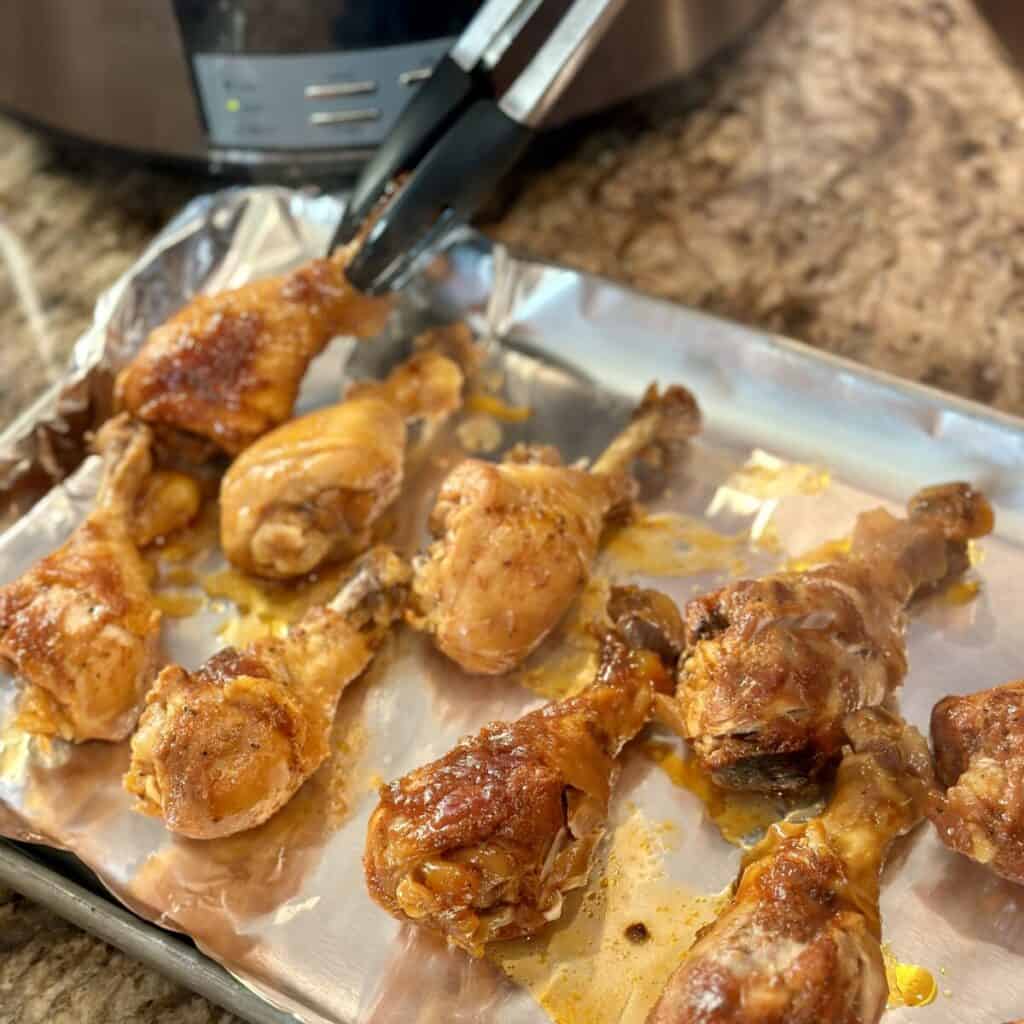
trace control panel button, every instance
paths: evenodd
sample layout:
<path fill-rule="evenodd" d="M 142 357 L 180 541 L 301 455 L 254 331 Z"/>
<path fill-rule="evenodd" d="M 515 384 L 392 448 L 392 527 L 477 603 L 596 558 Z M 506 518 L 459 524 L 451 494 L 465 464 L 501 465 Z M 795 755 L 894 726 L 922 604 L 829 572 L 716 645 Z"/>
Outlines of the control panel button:
<path fill-rule="evenodd" d="M 381 143 L 418 84 L 429 76 L 429 69 L 452 45 L 450 37 L 422 42 L 364 50 L 294 54 L 245 54 L 193 53 L 192 60 L 210 144 L 219 148 L 246 147 L 286 150 L 329 150 L 352 146 L 366 149 Z"/>
<path fill-rule="evenodd" d="M 432 74 L 432 67 L 422 67 L 404 71 L 398 75 L 398 79 L 399 83 L 404 86 L 411 86 L 422 82 L 430 78 Z"/>
<path fill-rule="evenodd" d="M 356 95 L 373 94 L 377 88 L 377 82 L 373 80 L 343 82 L 314 84 L 307 85 L 304 90 L 305 99 L 318 99 L 344 97 Z"/>
<path fill-rule="evenodd" d="M 324 126 L 373 121 L 379 120 L 381 113 L 377 108 L 359 109 L 315 112 L 309 116 L 309 124 L 316 126 Z"/>

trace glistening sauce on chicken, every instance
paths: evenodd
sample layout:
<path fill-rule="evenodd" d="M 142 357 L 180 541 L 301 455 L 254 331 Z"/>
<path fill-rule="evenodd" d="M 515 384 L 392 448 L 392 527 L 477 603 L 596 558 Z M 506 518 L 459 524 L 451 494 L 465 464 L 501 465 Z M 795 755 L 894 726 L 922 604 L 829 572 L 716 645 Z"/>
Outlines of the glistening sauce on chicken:
<path fill-rule="evenodd" d="M 527 989 L 554 1024 L 642 1024 L 664 981 L 692 943 L 699 929 L 711 921 L 727 899 L 726 894 L 704 895 L 666 876 L 665 859 L 674 826 L 652 822 L 637 809 L 615 828 L 586 889 L 567 908 L 564 921 L 532 938 L 490 944 L 486 956 L 510 978 Z"/>

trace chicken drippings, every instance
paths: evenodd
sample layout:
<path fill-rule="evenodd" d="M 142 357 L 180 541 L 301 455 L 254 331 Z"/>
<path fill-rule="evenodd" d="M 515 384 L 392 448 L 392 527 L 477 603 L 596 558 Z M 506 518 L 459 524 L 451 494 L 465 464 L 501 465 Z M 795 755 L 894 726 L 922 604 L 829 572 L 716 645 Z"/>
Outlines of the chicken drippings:
<path fill-rule="evenodd" d="M 485 955 L 509 977 L 528 991 L 555 1024 L 641 1024 L 667 978 L 704 925 L 713 919 L 724 904 L 726 895 L 704 895 L 665 877 L 664 860 L 670 825 L 651 822 L 638 809 L 613 831 L 603 864 L 595 868 L 586 889 L 567 898 L 562 921 L 533 938 L 490 944 Z"/>
<path fill-rule="evenodd" d="M 538 695 L 550 700 L 556 700 L 575 695 L 593 679 L 599 663 L 599 627 L 607 622 L 607 607 L 610 590 L 610 583 L 604 576 L 590 577 L 557 632 L 530 658 L 517 677 L 520 684 Z"/>
<path fill-rule="evenodd" d="M 227 620 L 219 630 L 219 637 L 230 645 L 241 646 L 269 636 L 283 636 L 290 625 L 311 608 L 325 603 L 336 594 L 347 567 L 343 565 L 290 582 L 278 582 L 260 579 L 229 568 L 202 577 L 201 586 L 209 598 L 229 601 L 237 607 L 239 614 Z"/>
<path fill-rule="evenodd" d="M 981 590 L 980 580 L 961 580 L 953 583 L 946 587 L 942 594 L 943 603 L 954 606 L 963 606 L 969 604 L 977 598 Z"/>
<path fill-rule="evenodd" d="M 155 590 L 153 597 L 156 607 L 166 616 L 173 618 L 187 618 L 197 613 L 203 605 L 202 595 L 174 589 Z"/>
<path fill-rule="evenodd" d="M 907 1007 L 922 1007 L 931 1004 L 936 998 L 938 991 L 937 981 L 929 970 L 918 965 L 900 962 L 893 953 L 889 945 L 886 943 L 881 946 L 885 967 L 886 977 L 889 989 L 888 1008 Z"/>
<path fill-rule="evenodd" d="M 675 785 L 692 793 L 700 800 L 709 819 L 713 822 L 727 842 L 745 848 L 751 847 L 769 826 L 786 815 L 791 809 L 784 799 L 759 793 L 730 791 L 716 785 L 708 773 L 702 769 L 694 757 L 683 758 L 678 752 L 679 744 L 652 740 L 641 745 L 640 749 L 644 756 L 659 767 Z"/>
<path fill-rule="evenodd" d="M 831 483 L 831 473 L 826 469 L 819 466 L 788 462 L 760 449 L 755 449 L 744 465 L 730 476 L 725 486 L 754 498 L 769 499 L 799 495 L 817 495 L 827 490 Z"/>
<path fill-rule="evenodd" d="M 685 577 L 704 572 L 723 571 L 735 576 L 743 573 L 747 565 L 744 555 L 748 542 L 748 534 L 728 535 L 717 532 L 699 518 L 675 513 L 644 514 L 614 532 L 607 541 L 603 557 L 612 562 L 619 571 L 644 573 L 664 577 Z"/>

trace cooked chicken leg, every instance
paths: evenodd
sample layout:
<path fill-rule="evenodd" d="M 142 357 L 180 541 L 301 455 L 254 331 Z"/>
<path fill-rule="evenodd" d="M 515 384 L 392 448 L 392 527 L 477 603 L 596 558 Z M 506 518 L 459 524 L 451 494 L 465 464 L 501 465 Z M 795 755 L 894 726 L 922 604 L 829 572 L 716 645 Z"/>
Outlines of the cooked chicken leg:
<path fill-rule="evenodd" d="M 152 331 L 135 359 L 118 375 L 115 394 L 120 405 L 152 425 L 161 438 L 169 435 L 178 450 L 187 447 L 196 461 L 218 449 L 234 455 L 289 416 L 307 365 L 337 333 L 371 336 L 379 332 L 390 307 L 389 300 L 361 295 L 348 282 L 344 272 L 353 250 L 351 245 L 334 253 L 329 259 L 313 259 L 286 275 L 259 280 L 219 294 L 197 296 L 164 324 Z"/>
<path fill-rule="evenodd" d="M 603 833 L 620 750 L 646 723 L 653 688 L 670 684 L 671 674 L 653 652 L 629 650 L 611 635 L 605 640 L 597 679 L 577 696 L 548 705 L 512 723 L 495 722 L 457 745 L 449 754 L 380 789 L 380 802 L 369 822 L 364 864 L 371 896 L 394 916 L 434 930 L 476 957 L 487 941 L 529 935 L 560 916 L 563 894 L 586 883 L 594 851 Z"/>
<path fill-rule="evenodd" d="M 987 866 L 1002 877 L 1024 885 L 1024 681 L 1018 681 L 963 697 L 946 697 L 932 711 L 931 726 L 938 780 L 945 791 L 928 812 L 943 842 L 952 849 Z"/>
<path fill-rule="evenodd" d="M 930 756 L 920 733 L 880 709 L 866 709 L 849 716 L 844 724 L 848 744 L 838 771 L 834 793 L 823 815 L 804 824 L 777 824 L 747 858 L 731 902 L 716 922 L 706 928 L 670 979 L 647 1024 L 876 1024 L 885 1009 L 888 992 L 880 947 L 879 874 L 892 841 L 914 827 L 923 816 L 932 784 Z"/>
<path fill-rule="evenodd" d="M 487 674 L 506 673 L 528 656 L 560 621 L 588 577 L 605 523 L 631 501 L 636 487 L 627 470 L 636 457 L 685 442 L 699 430 L 700 416 L 694 397 L 676 385 L 661 394 L 652 385 L 628 427 L 588 471 L 562 465 L 554 449 L 517 450 L 500 465 L 470 458 L 457 466 L 444 482 L 431 517 L 431 530 L 440 538 L 431 545 L 415 577 L 412 624 L 432 634 L 438 648 L 468 672 Z"/>
<path fill-rule="evenodd" d="M 169 830 L 196 839 L 218 838 L 259 825 L 284 805 L 329 755 L 328 739 L 336 706 L 343 689 L 363 672 L 400 610 L 409 577 L 408 567 L 388 549 L 378 548 L 366 554 L 331 604 L 311 610 L 284 638 L 257 641 L 241 651 L 231 647 L 221 650 L 193 674 L 174 664 L 161 671 L 132 742 L 132 760 L 123 784 L 140 799 L 135 809 L 163 818 Z"/>
<path fill-rule="evenodd" d="M 245 571 L 273 578 L 292 578 L 312 571 L 323 563 L 351 558 L 371 545 L 373 527 L 398 496 L 402 485 L 406 439 L 406 418 L 442 418 L 458 408 L 463 377 L 455 362 L 426 350 L 397 367 L 384 382 L 360 386 L 346 401 L 288 422 L 260 439 L 238 457 L 222 480 L 220 508 L 221 544 L 228 559 Z"/>
<path fill-rule="evenodd" d="M 104 477 L 92 512 L 63 545 L 15 581 L 0 589 L 0 658 L 7 669 L 20 678 L 24 685 L 19 724 L 29 732 L 58 736 L 76 742 L 97 739 L 116 741 L 128 736 L 137 721 L 143 698 L 155 674 L 160 617 L 148 587 L 146 569 L 131 534 L 133 505 L 151 470 L 150 430 L 123 415 L 105 423 L 96 440 L 105 460 Z"/>
<path fill-rule="evenodd" d="M 755 580 L 740 581 L 691 602 L 686 609 L 687 647 L 681 662 L 677 695 L 660 702 L 661 715 L 694 744 L 696 755 L 718 784 L 731 788 L 773 791 L 797 788 L 840 752 L 842 717 L 859 708 L 880 705 L 899 686 L 906 672 L 905 607 L 914 595 L 967 568 L 966 542 L 993 529 L 993 512 L 984 497 L 966 484 L 950 484 L 921 491 L 909 502 L 907 519 L 898 519 L 879 508 L 858 517 L 849 558 L 802 573 L 783 572 Z"/>

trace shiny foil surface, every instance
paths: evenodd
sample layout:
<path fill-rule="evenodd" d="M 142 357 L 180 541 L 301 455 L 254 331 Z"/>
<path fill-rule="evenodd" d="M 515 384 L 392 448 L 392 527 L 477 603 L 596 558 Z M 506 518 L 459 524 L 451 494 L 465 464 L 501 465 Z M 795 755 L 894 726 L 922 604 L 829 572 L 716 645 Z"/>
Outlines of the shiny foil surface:
<path fill-rule="evenodd" d="M 344 693 L 337 717 L 334 755 L 282 812 L 256 830 L 208 843 L 172 838 L 159 821 L 134 813 L 119 780 L 128 763 L 128 743 L 70 745 L 27 738 L 12 724 L 18 684 L 0 678 L 0 832 L 73 851 L 130 908 L 156 923 L 191 934 L 203 950 L 267 999 L 307 1022 L 591 1021 L 586 992 L 597 993 L 606 1019 L 638 1021 L 738 870 L 742 845 L 725 841 L 764 824 L 764 807 L 729 816 L 686 782 L 685 750 L 653 727 L 626 750 L 603 856 L 607 883 L 598 901 L 568 901 L 565 919 L 546 934 L 476 961 L 391 918 L 369 900 L 360 859 L 376 786 L 446 752 L 460 737 L 493 719 L 515 717 L 587 675 L 589 653 L 569 623 L 510 678 L 470 678 L 407 629 L 398 632 L 366 675 Z M 705 430 L 646 511 L 645 524 L 613 536 L 571 621 L 599 602 L 604 580 L 653 583 L 681 602 L 734 576 L 768 571 L 849 532 L 858 511 L 882 503 L 898 509 L 917 486 L 966 478 L 983 488 L 997 508 L 997 534 L 986 539 L 958 599 L 935 598 L 913 609 L 909 633 L 910 671 L 899 698 L 905 715 L 925 731 L 932 704 L 948 693 L 973 691 L 1023 676 L 1019 651 L 1024 617 L 1024 424 L 932 391 L 885 378 L 793 343 L 638 295 L 600 279 L 522 259 L 466 231 L 449 239 L 404 290 L 385 337 L 361 343 L 339 338 L 314 362 L 303 384 L 299 412 L 336 401 L 347 380 L 384 373 L 425 325 L 465 319 L 486 347 L 489 388 L 517 415 L 489 418 L 482 433 L 499 452 L 517 441 L 553 443 L 570 460 L 598 455 L 650 381 L 684 383 L 696 393 L 705 415 Z M 191 203 L 97 306 L 95 325 L 80 341 L 67 379 L 0 437 L 0 513 L 12 524 L 0 538 L 0 580 L 9 581 L 58 545 L 86 515 L 99 479 L 99 460 L 87 456 L 83 433 L 108 414 L 111 379 L 152 328 L 199 290 L 217 291 L 320 255 L 341 208 L 337 200 L 267 187 L 223 192 Z M 894 848 L 883 880 L 883 937 L 895 961 L 925 967 L 937 989 L 930 1005 L 891 1008 L 885 1020 L 943 1024 L 1010 1021 L 1024 1009 L 1024 891 L 944 849 L 926 823 Z M 423 544 L 426 516 L 441 477 L 463 454 L 470 435 L 458 422 L 415 448 L 394 537 L 409 554 Z M 237 614 L 234 604 L 197 593 L 195 615 L 164 618 L 163 653 L 191 670 L 224 644 L 217 632 Z M 647 950 L 622 945 L 621 926 L 641 922 L 653 937 Z M 194 561 L 199 579 L 225 566 L 215 546 Z"/>

